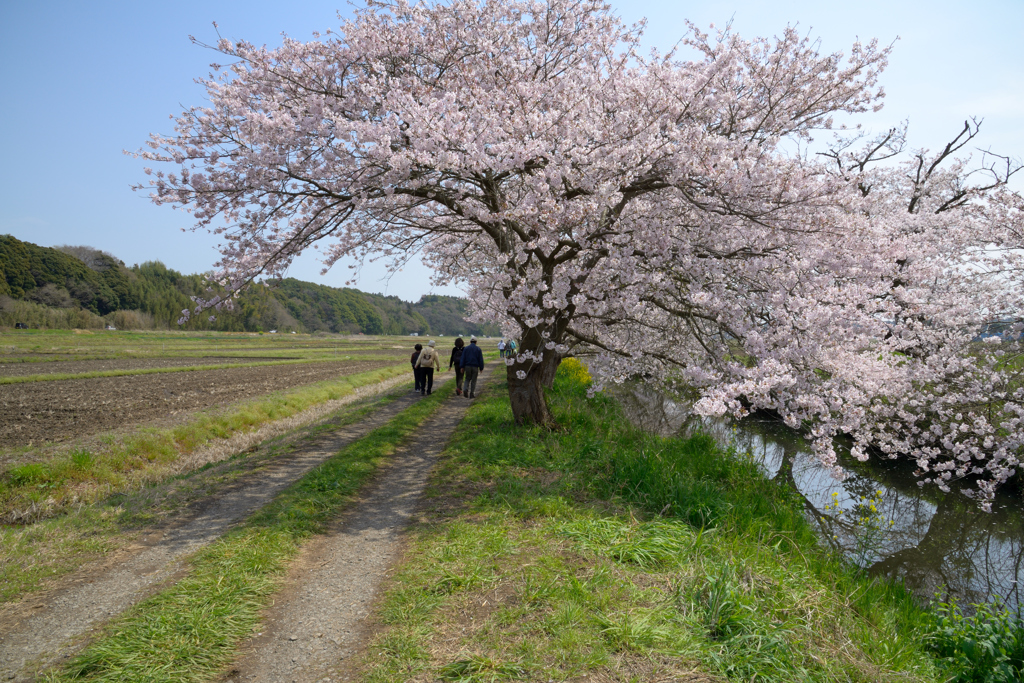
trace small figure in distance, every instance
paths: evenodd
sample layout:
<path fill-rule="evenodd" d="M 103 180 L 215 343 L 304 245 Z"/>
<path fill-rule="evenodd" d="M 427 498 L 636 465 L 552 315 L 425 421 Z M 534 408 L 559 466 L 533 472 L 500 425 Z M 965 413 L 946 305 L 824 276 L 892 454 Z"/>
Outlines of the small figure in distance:
<path fill-rule="evenodd" d="M 475 391 L 477 379 L 479 374 L 484 368 L 484 363 L 482 351 L 476 344 L 477 340 L 475 336 L 470 339 L 470 345 L 464 349 L 460 361 L 460 365 L 465 369 L 464 395 L 469 399 L 475 398 Z"/>
<path fill-rule="evenodd" d="M 421 351 L 416 364 L 421 373 L 420 385 L 421 395 L 428 395 L 432 393 L 433 375 L 435 367 L 439 372 L 441 369 L 439 359 L 435 348 L 436 344 L 434 340 L 430 340 L 426 348 Z"/>
<path fill-rule="evenodd" d="M 422 374 L 417 365 L 418 359 L 423 347 L 418 342 L 414 347 L 415 351 L 411 356 L 411 364 L 413 369 L 415 385 L 414 392 L 420 392 L 422 388 L 421 386 L 422 382 Z"/>
<path fill-rule="evenodd" d="M 506 346 L 505 342 L 503 338 L 501 338 L 497 346 L 499 353 L 499 358 L 505 358 L 505 352 Z"/>
<path fill-rule="evenodd" d="M 454 367 L 456 375 L 456 395 L 461 396 L 463 392 L 463 383 L 465 370 L 461 367 L 461 358 L 465 344 L 462 338 L 460 337 L 455 339 L 450 358 L 449 369 Z"/>

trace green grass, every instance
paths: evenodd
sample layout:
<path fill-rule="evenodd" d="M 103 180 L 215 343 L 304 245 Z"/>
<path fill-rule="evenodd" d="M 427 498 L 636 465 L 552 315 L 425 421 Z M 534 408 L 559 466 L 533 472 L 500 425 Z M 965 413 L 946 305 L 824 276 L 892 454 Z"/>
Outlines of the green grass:
<path fill-rule="evenodd" d="M 378 616 L 384 624 L 363 663 L 367 681 L 500 680 L 673 680 L 696 672 L 706 680 L 771 681 L 939 681 L 943 676 L 924 646 L 930 618 L 901 587 L 871 579 L 819 546 L 797 499 L 765 478 L 747 456 L 723 452 L 710 438 L 663 439 L 641 433 L 628 424 L 613 401 L 602 396 L 587 399 L 585 385 L 561 372 L 549 399 L 561 429 L 516 428 L 500 387 L 469 411 L 434 477 L 434 517 L 416 530 L 412 548 L 386 594 Z"/>
<path fill-rule="evenodd" d="M 9 518 L 18 511 L 41 509 L 40 513 L 30 514 L 29 519 L 63 512 L 73 505 L 92 502 L 113 493 L 131 491 L 166 477 L 172 464 L 181 457 L 218 439 L 223 439 L 293 415 L 312 406 L 349 395 L 359 387 L 383 381 L 408 372 L 408 365 L 396 365 L 276 393 L 248 401 L 223 411 L 200 414 L 181 425 L 161 429 L 145 428 L 108 443 L 104 449 L 91 452 L 76 450 L 43 463 L 29 463 L 9 468 L 0 479 L 0 516 Z"/>
<path fill-rule="evenodd" d="M 305 539 L 323 532 L 383 461 L 441 405 L 448 392 L 440 392 L 411 406 L 387 424 L 344 449 L 297 482 L 239 528 L 192 557 L 189 575 L 172 587 L 133 608 L 108 626 L 104 635 L 59 670 L 47 673 L 46 681 L 207 681 L 231 660 L 238 643 L 251 635 L 259 622 L 260 612 L 279 585 L 289 560 L 296 555 Z"/>

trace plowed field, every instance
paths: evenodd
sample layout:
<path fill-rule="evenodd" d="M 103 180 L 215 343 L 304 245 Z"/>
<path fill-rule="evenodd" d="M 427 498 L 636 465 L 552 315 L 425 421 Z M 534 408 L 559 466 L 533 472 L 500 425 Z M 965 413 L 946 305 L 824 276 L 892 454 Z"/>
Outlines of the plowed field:
<path fill-rule="evenodd" d="M 237 356 L 231 357 L 155 358 L 147 358 L 139 359 L 125 358 L 23 363 L 0 363 L 0 377 L 14 377 L 49 374 L 68 374 L 114 370 L 135 370 L 157 368 L 170 368 L 235 363 L 270 362 L 295 358 L 275 357 L 259 358 Z"/>
<path fill-rule="evenodd" d="M 159 374 L 24 383 L 0 386 L 0 448 L 42 445 L 137 425 L 179 414 L 226 404 L 250 397 L 392 365 L 393 361 L 362 361 L 350 360 Z M 67 367 L 68 363 L 53 364 Z"/>

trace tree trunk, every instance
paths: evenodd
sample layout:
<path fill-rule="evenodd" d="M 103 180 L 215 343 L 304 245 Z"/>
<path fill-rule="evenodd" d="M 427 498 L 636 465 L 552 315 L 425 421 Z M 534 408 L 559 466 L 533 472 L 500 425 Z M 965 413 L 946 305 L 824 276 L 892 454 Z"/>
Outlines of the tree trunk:
<path fill-rule="evenodd" d="M 540 363 L 515 363 L 507 367 L 507 376 L 509 397 L 516 424 L 527 424 L 532 423 L 548 426 L 554 426 L 554 420 L 548 407 L 544 390 L 553 386 L 554 377 L 561 359 L 560 355 L 552 351 L 546 351 Z M 525 377 L 519 378 L 519 372 L 526 372 Z"/>

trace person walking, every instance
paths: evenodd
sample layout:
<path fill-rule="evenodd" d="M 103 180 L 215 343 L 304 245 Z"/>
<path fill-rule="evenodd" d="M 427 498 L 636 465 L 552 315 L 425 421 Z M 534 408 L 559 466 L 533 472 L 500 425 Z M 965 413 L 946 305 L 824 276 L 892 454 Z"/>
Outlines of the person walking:
<path fill-rule="evenodd" d="M 414 374 L 414 380 L 415 384 L 414 391 L 420 393 L 422 381 L 421 380 L 422 374 L 417 364 L 418 359 L 423 347 L 418 342 L 414 347 L 414 352 L 411 356 L 411 363 Z"/>
<path fill-rule="evenodd" d="M 470 341 L 470 345 L 463 350 L 460 362 L 465 371 L 465 377 L 463 395 L 470 399 L 475 398 L 475 391 L 478 375 L 484 368 L 484 363 L 482 351 L 477 345 L 477 339 L 473 336 Z"/>
<path fill-rule="evenodd" d="M 462 396 L 463 390 L 464 370 L 461 365 L 461 359 L 464 347 L 464 340 L 460 337 L 455 339 L 453 347 L 450 358 L 449 370 L 454 367 L 456 375 L 456 395 Z"/>
<path fill-rule="evenodd" d="M 517 347 L 514 340 L 510 339 L 507 347 L 507 351 L 506 356 L 510 358 L 515 356 Z"/>
<path fill-rule="evenodd" d="M 439 359 L 435 348 L 436 344 L 434 340 L 430 340 L 426 348 L 421 351 L 417 362 L 417 366 L 421 372 L 421 395 L 428 395 L 432 393 L 433 376 L 435 368 L 439 371 L 441 370 Z"/>
<path fill-rule="evenodd" d="M 499 342 L 497 347 L 499 352 L 499 358 L 505 358 L 505 353 L 506 345 L 503 337 Z"/>

